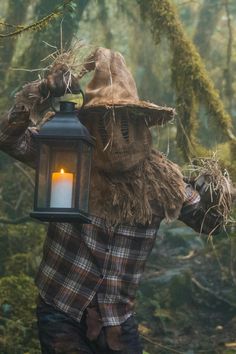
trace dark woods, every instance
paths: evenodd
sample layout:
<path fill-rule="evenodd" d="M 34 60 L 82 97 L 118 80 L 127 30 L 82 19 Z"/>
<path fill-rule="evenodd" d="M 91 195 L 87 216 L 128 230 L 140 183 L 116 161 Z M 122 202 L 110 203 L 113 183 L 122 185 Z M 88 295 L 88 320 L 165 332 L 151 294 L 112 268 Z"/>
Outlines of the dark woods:
<path fill-rule="evenodd" d="M 211 156 L 216 151 L 223 167 L 229 171 L 233 180 L 236 180 L 236 138 L 234 134 L 236 119 L 235 88 L 236 51 L 234 37 L 235 32 L 236 4 L 233 0 L 203 0 L 199 1 L 171 0 L 99 0 L 64 1 L 30 0 L 2 0 L 0 15 L 0 107 L 2 116 L 13 104 L 15 93 L 27 82 L 37 79 L 47 65 L 45 58 L 57 49 L 68 48 L 76 39 L 84 40 L 87 46 L 103 46 L 122 52 L 136 80 L 140 98 L 176 108 L 177 118 L 174 122 L 163 128 L 153 128 L 153 140 L 156 147 L 182 166 L 195 156 Z M 236 311 L 236 245 L 234 223 L 228 226 L 229 237 L 223 234 L 212 240 L 198 236 L 177 221 L 173 226 L 164 225 L 159 239 L 150 258 L 139 294 L 137 312 L 141 324 L 140 328 L 147 353 L 219 353 L 230 354 L 235 349 Z M 33 170 L 0 152 L 0 354 L 40 354 L 34 310 L 37 293 L 34 284 L 34 276 L 40 260 L 42 245 L 45 234 L 45 225 L 32 222 L 28 216 L 32 208 L 34 180 Z"/>

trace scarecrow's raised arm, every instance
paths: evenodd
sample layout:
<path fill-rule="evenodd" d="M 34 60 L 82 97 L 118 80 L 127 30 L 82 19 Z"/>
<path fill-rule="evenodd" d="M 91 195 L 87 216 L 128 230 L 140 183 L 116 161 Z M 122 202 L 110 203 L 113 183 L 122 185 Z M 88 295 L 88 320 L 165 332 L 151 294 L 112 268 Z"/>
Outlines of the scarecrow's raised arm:
<path fill-rule="evenodd" d="M 3 116 L 0 123 L 0 149 L 8 154 L 13 157 L 21 161 L 26 163 L 34 168 L 36 160 L 35 155 L 36 150 L 33 137 L 33 133 L 34 129 L 29 128 L 30 120 L 29 118 L 30 114 L 28 110 L 26 110 L 24 106 L 20 106 L 14 105 L 10 110 L 10 111 Z"/>
<path fill-rule="evenodd" d="M 58 97 L 64 95 L 68 87 L 68 82 L 66 74 L 67 68 L 61 67 L 54 67 L 45 79 L 32 82 L 25 85 L 20 92 L 17 93 L 14 106 L 2 117 L 0 124 L 0 149 L 17 159 L 33 167 L 35 166 L 36 160 L 35 156 L 36 150 L 34 134 L 37 134 L 37 127 L 30 127 L 33 121 L 36 126 L 50 107 L 52 97 Z M 70 82 L 70 92 L 77 93 L 80 91 L 79 81 L 73 76 Z M 53 115 L 50 112 L 46 114 L 46 119 Z"/>
<path fill-rule="evenodd" d="M 225 178 L 222 174 L 221 178 L 220 185 L 216 184 L 220 181 L 213 182 L 209 180 L 209 175 L 202 175 L 202 176 L 190 184 L 187 184 L 186 189 L 186 200 L 183 205 L 179 219 L 198 232 L 206 234 L 216 234 L 223 230 L 224 228 L 230 213 L 232 201 L 232 197 L 233 189 L 229 179 Z"/>

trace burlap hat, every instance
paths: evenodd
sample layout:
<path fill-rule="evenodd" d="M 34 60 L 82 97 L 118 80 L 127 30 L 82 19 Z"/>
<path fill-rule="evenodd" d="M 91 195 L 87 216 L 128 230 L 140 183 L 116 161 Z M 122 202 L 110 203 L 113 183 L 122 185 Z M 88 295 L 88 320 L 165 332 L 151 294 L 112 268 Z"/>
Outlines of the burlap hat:
<path fill-rule="evenodd" d="M 94 70 L 94 74 L 92 79 L 87 86 L 85 92 L 85 104 L 81 112 L 82 117 L 90 116 L 94 114 L 105 114 L 108 110 L 112 110 L 114 112 L 119 112 L 122 110 L 128 110 L 137 116 L 142 116 L 146 121 L 148 126 L 158 125 L 162 125 L 173 119 L 176 111 L 172 108 L 159 106 L 152 103 L 140 100 L 138 96 L 136 85 L 131 73 L 128 69 L 122 55 L 105 48 L 99 48 L 90 56 L 85 65 L 85 70 L 90 71 Z"/>

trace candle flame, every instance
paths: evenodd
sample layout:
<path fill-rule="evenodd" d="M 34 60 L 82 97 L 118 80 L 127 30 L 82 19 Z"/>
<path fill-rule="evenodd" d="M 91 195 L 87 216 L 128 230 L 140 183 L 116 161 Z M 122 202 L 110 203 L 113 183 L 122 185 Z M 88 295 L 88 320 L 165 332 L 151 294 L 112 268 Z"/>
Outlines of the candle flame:
<path fill-rule="evenodd" d="M 64 169 L 61 169 L 60 172 L 62 174 L 64 174 Z"/>

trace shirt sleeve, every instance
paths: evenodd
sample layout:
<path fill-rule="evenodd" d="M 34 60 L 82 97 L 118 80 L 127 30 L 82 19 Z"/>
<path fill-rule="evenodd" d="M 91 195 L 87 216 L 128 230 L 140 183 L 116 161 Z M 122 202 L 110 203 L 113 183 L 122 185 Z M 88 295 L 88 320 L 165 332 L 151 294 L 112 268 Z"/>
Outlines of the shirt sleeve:
<path fill-rule="evenodd" d="M 199 233 L 210 234 L 214 235 L 222 231 L 223 227 L 223 218 L 221 214 L 217 210 L 214 206 L 210 207 L 206 210 L 201 202 L 201 197 L 199 193 L 190 184 L 186 184 L 186 197 L 180 214 L 179 219 Z"/>
<path fill-rule="evenodd" d="M 35 136 L 38 132 L 37 128 L 28 127 L 28 122 L 26 121 L 16 120 L 10 123 L 7 114 L 0 122 L 0 149 L 18 160 L 25 163 L 31 167 L 35 168 L 36 164 L 36 154 L 37 148 Z"/>

